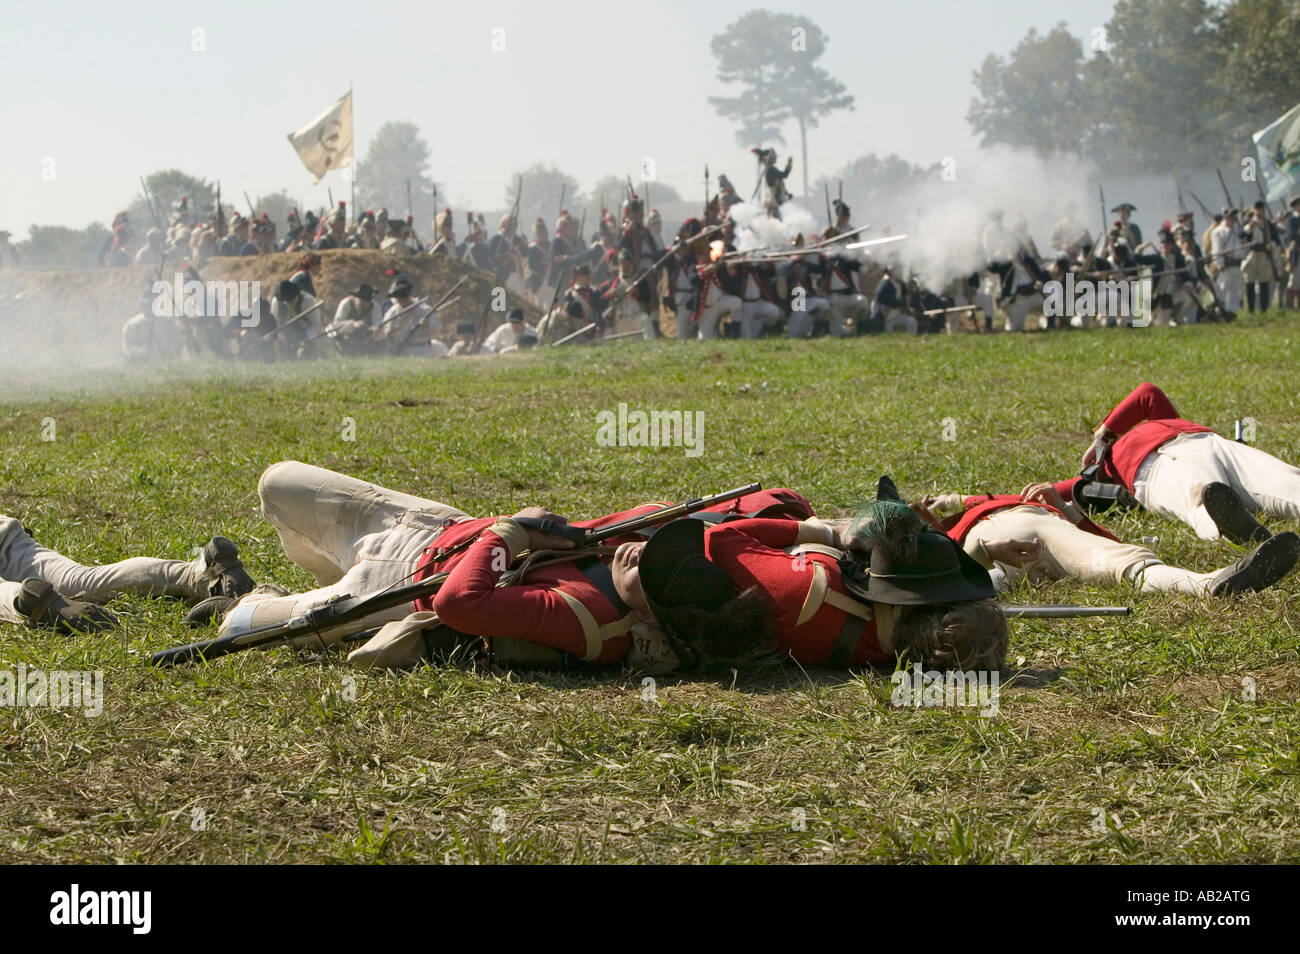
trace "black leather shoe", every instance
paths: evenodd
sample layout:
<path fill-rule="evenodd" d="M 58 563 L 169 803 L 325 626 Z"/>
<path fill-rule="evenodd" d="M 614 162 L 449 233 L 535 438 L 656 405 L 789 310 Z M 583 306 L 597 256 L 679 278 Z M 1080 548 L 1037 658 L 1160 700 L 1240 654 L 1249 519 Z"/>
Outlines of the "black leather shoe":
<path fill-rule="evenodd" d="M 1236 593 L 1258 591 L 1274 584 L 1286 576 L 1300 558 L 1300 536 L 1288 531 L 1271 537 L 1242 559 L 1220 571 L 1213 580 L 1209 592 L 1211 596 L 1228 596 Z"/>
<path fill-rule="evenodd" d="M 1203 505 L 1222 536 L 1239 545 L 1248 546 L 1266 541 L 1271 536 L 1270 532 L 1258 522 L 1235 490 L 1226 483 L 1214 482 L 1205 485 L 1203 493 Z"/>
<path fill-rule="evenodd" d="M 203 547 L 204 577 L 208 582 L 208 596 L 223 596 L 237 598 L 251 591 L 255 587 L 255 583 L 242 564 L 237 546 L 230 540 L 222 536 L 215 536 Z"/>
<path fill-rule="evenodd" d="M 26 620 L 28 625 L 34 628 L 44 628 L 67 634 L 89 633 L 109 629 L 119 624 L 117 617 L 98 604 L 64 598 L 56 592 L 49 582 L 32 576 L 22 582 L 19 593 L 15 600 L 15 608 Z"/>

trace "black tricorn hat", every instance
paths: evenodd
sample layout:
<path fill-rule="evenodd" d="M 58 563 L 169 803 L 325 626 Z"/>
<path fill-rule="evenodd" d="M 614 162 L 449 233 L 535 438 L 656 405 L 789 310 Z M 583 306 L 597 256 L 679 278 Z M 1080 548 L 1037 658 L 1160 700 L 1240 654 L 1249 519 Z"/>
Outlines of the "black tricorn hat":
<path fill-rule="evenodd" d="M 299 285 L 290 280 L 284 280 L 279 283 L 277 294 L 277 298 L 282 301 L 294 301 L 301 295 L 302 291 Z"/>
<path fill-rule="evenodd" d="M 892 605 L 911 606 L 970 601 L 993 597 L 996 592 L 988 572 L 945 534 L 927 529 L 917 535 L 916 557 L 904 563 L 896 560 L 884 549 L 873 549 L 868 565 L 849 560 L 841 561 L 842 578 L 847 589 L 859 598 Z"/>
<path fill-rule="evenodd" d="M 1111 209 L 1111 212 L 1130 211 L 1136 211 L 1136 206 L 1127 202 L 1123 202 Z"/>
<path fill-rule="evenodd" d="M 643 549 L 639 562 L 639 577 L 648 604 L 661 628 L 673 637 L 683 638 L 687 635 L 676 632 L 673 625 L 674 609 L 688 607 L 714 611 L 739 595 L 737 587 L 723 570 L 707 559 L 705 552 L 705 521 L 687 518 L 676 520 L 656 529 Z"/>
<path fill-rule="evenodd" d="M 387 294 L 391 296 L 397 295 L 400 289 L 404 289 L 409 292 L 412 288 L 411 280 L 399 272 L 394 278 L 388 290 Z"/>
<path fill-rule="evenodd" d="M 368 283 L 362 283 L 353 294 L 357 297 L 363 300 L 368 301 L 372 300 L 374 296 L 374 288 Z"/>

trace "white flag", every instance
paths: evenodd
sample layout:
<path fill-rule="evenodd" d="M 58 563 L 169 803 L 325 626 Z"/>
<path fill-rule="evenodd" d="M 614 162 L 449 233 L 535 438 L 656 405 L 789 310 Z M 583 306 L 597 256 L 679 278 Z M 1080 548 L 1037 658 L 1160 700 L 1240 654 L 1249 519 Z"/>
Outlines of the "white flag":
<path fill-rule="evenodd" d="M 327 172 L 333 169 L 342 169 L 351 167 L 353 152 L 352 105 L 352 92 L 349 92 L 304 126 L 288 136 L 290 142 L 307 168 L 312 173 L 314 183 L 318 183 Z"/>
<path fill-rule="evenodd" d="M 1289 192 L 1292 188 L 1300 186 L 1300 103 L 1264 129 L 1254 133 L 1253 138 L 1259 157 L 1259 170 L 1263 175 L 1268 199 L 1286 201 Z"/>

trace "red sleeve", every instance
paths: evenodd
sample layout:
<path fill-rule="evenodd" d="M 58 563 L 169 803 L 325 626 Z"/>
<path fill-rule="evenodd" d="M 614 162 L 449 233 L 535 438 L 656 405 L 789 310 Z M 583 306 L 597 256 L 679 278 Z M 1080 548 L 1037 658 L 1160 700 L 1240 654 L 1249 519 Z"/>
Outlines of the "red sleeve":
<path fill-rule="evenodd" d="M 1180 419 L 1180 415 L 1172 403 L 1160 388 L 1149 382 L 1145 382 L 1141 384 L 1113 409 L 1103 422 L 1104 426 L 1118 437 L 1123 435 L 1142 422 L 1152 420 Z"/>
<path fill-rule="evenodd" d="M 553 647 L 582 657 L 586 652 L 586 642 L 581 625 L 573 611 L 550 584 L 527 584 L 498 588 L 496 584 L 507 561 L 504 541 L 492 531 L 485 531 L 453 570 L 434 598 L 433 607 L 441 621 L 454 629 L 473 635 L 515 638 Z M 605 647 L 606 654 L 615 648 L 612 640 Z"/>
<path fill-rule="evenodd" d="M 1074 488 L 1082 478 L 1077 476 L 1054 482 L 1054 488 L 1068 504 L 1074 501 Z"/>
<path fill-rule="evenodd" d="M 706 531 L 706 552 L 711 561 L 715 559 L 715 554 L 731 554 L 756 543 L 779 551 L 794 544 L 799 531 L 799 522 L 778 518 L 755 518 L 720 524 Z"/>
<path fill-rule="evenodd" d="M 706 548 L 709 559 L 722 568 L 741 591 L 758 584 L 773 603 L 778 632 L 793 633 L 799 610 L 807 596 L 809 585 L 807 567 L 795 568 L 794 561 L 782 549 L 794 544 L 798 531 L 799 524 L 790 520 L 756 518 L 720 525 L 706 532 Z"/>

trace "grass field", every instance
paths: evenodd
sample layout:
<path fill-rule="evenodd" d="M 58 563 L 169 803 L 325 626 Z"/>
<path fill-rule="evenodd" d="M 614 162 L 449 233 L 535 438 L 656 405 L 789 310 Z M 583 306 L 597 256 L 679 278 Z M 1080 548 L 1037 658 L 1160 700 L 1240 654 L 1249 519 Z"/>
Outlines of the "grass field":
<path fill-rule="evenodd" d="M 1061 584 L 1013 593 L 1014 600 L 1131 603 L 1132 619 L 1013 622 L 1010 661 L 996 718 L 968 709 L 894 709 L 887 672 L 800 672 L 712 681 L 660 677 L 651 698 L 639 673 L 546 674 L 427 669 L 402 676 L 355 673 L 338 657 L 253 652 L 174 672 L 151 669 L 147 653 L 189 638 L 179 603 L 121 598 L 122 632 L 73 640 L 0 624 L 0 667 L 104 671 L 106 703 L 102 717 L 45 709 L 0 710 L 0 862 L 632 861 L 671 862 L 1300 862 L 1299 576 L 1266 593 L 1216 602 Z M 1276 316 L 1224 326 L 1025 335 L 628 345 L 493 360 L 197 367 L 9 381 L 0 385 L 0 511 L 20 518 L 42 542 L 91 563 L 145 554 L 186 558 L 215 531 L 235 538 L 256 578 L 302 589 L 310 580 L 286 560 L 256 509 L 256 478 L 269 463 L 293 457 L 486 514 L 538 503 L 575 517 L 757 481 L 802 490 L 824 515 L 847 510 L 888 471 L 905 491 L 1007 491 L 1074 472 L 1092 425 L 1140 380 L 1161 383 L 1183 413 L 1231 434 L 1233 418 L 1254 418 L 1258 446 L 1286 460 L 1300 460 L 1295 318 Z M 599 446 L 596 414 L 619 406 L 704 412 L 703 451 Z M 1164 560 L 1208 570 L 1240 555 L 1230 544 L 1201 542 L 1184 526 L 1132 512 L 1107 524 L 1125 538 L 1156 536 Z"/>

